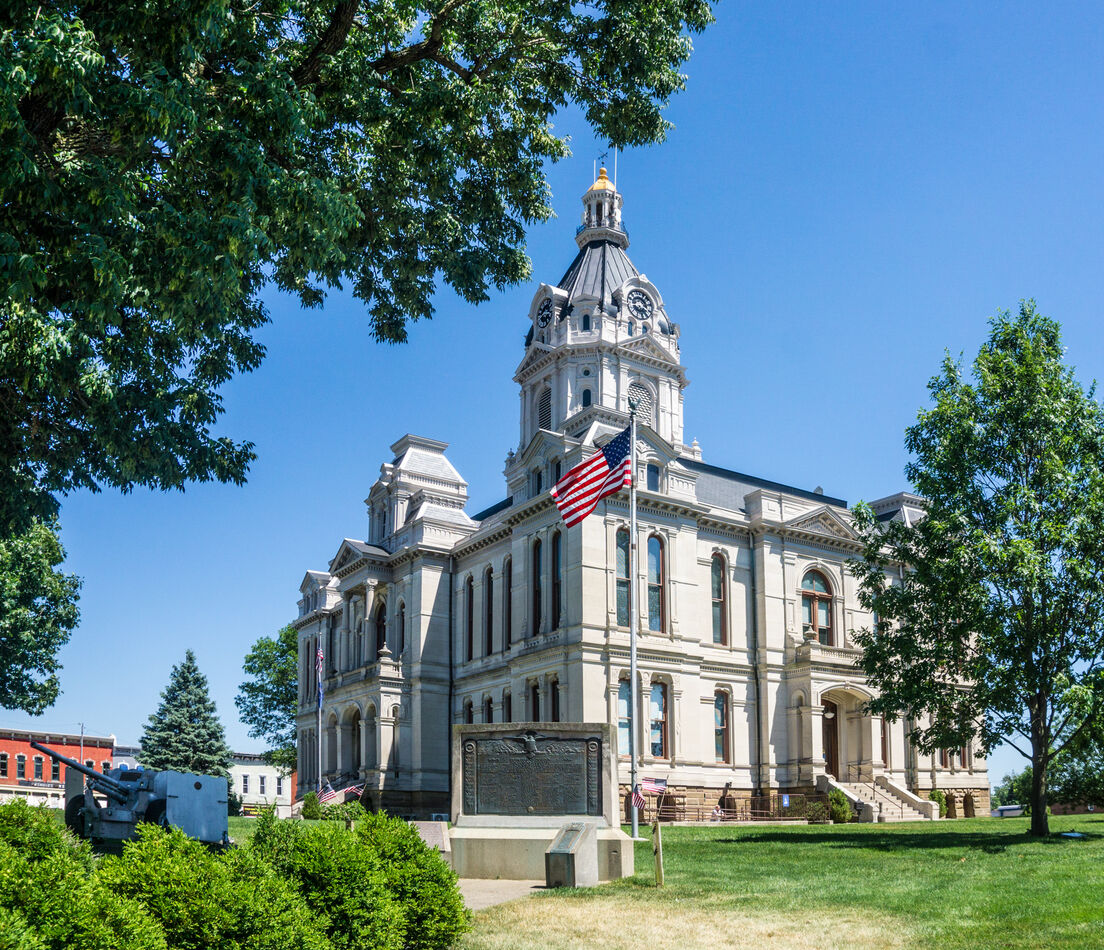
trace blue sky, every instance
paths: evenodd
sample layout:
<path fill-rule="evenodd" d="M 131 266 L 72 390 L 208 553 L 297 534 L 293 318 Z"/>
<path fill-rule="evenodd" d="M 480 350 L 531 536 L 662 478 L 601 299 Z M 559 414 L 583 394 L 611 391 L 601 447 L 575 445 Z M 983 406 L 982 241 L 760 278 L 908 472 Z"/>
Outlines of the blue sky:
<path fill-rule="evenodd" d="M 698 438 L 706 461 L 857 501 L 904 489 L 902 431 L 927 399 L 925 385 L 946 350 L 971 356 L 986 335 L 986 317 L 1030 295 L 1063 324 L 1071 362 L 1084 382 L 1104 376 L 1101 301 L 1104 296 L 1104 8 L 1093 4 L 863 4 L 721 3 L 715 26 L 695 40 L 687 88 L 667 110 L 675 128 L 664 145 L 622 154 L 618 169 L 632 259 L 657 285 L 682 332 L 682 355 L 691 381 L 685 403 L 686 439 Z M 226 386 L 224 433 L 256 442 L 258 457 L 246 487 L 200 485 L 182 494 L 73 494 L 61 516 L 69 569 L 84 578 L 81 625 L 63 652 L 62 697 L 38 719 L 2 711 L 1 724 L 116 734 L 120 742 L 136 742 L 174 664 L 194 648 L 235 749 L 255 750 L 232 705 L 246 650 L 294 616 L 298 585 L 306 568 L 324 568 L 343 536 L 365 536 L 364 499 L 392 442 L 407 431 L 440 438 L 470 487 L 470 513 L 504 497 L 503 458 L 519 437 L 515 383 L 533 282 L 472 308 L 442 291 L 434 320 L 417 326 L 402 348 L 373 343 L 357 303 L 339 292 L 319 311 L 303 312 L 289 299 L 269 294 L 273 322 L 260 333 L 269 355 L 259 370 Z M 573 232 L 598 146 L 575 115 L 557 120 L 576 156 L 549 169 L 558 218 L 529 230 L 534 282 L 557 280 L 574 254 Z M 1000 750 L 990 764 L 994 779 L 1022 764 L 1015 754 Z"/>

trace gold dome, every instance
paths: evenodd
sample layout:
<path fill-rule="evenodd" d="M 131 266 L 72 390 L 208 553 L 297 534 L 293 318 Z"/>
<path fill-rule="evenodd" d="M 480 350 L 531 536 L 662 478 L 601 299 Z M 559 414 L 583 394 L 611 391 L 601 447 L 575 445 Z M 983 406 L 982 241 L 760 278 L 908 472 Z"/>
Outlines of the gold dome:
<path fill-rule="evenodd" d="M 613 184 L 609 179 L 607 175 L 607 169 L 603 166 L 599 172 L 598 178 L 588 190 L 588 193 L 596 191 L 614 191 L 616 190 Z"/>

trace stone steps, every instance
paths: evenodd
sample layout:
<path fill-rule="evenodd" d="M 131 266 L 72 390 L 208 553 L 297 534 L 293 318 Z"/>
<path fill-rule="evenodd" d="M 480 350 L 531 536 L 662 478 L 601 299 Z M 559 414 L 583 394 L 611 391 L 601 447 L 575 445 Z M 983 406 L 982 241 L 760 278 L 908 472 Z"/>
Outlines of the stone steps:
<path fill-rule="evenodd" d="M 880 806 L 882 820 L 886 822 L 913 821 L 927 820 L 926 816 L 910 804 L 905 802 L 882 787 L 866 783 L 838 783 L 856 797 L 871 804 L 877 815 Z"/>

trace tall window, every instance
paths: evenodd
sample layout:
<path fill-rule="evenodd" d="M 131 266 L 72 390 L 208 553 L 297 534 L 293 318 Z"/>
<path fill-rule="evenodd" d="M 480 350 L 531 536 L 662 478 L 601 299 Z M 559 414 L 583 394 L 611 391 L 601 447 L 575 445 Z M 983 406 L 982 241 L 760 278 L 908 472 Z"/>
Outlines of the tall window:
<path fill-rule="evenodd" d="M 591 330 L 591 317 L 589 313 L 584 313 L 581 322 L 581 329 L 583 332 L 587 332 Z M 585 405 L 589 405 L 588 401 Z"/>
<path fill-rule="evenodd" d="M 512 702 L 512 697 L 511 693 L 507 692 L 503 696 L 503 721 L 508 723 L 513 721 Z"/>
<path fill-rule="evenodd" d="M 561 624 L 561 605 L 560 601 L 562 588 L 562 534 L 557 531 L 552 535 L 552 581 L 551 628 L 556 630 Z"/>
<path fill-rule="evenodd" d="M 8 777 L 8 753 L 0 753 L 0 777 Z"/>
<path fill-rule="evenodd" d="M 629 530 L 622 528 L 616 532 L 616 595 L 617 625 L 627 627 L 629 624 L 629 615 L 630 611 L 629 596 L 630 585 L 629 580 Z"/>
<path fill-rule="evenodd" d="M 485 697 L 483 704 L 483 723 L 493 723 L 493 705 L 491 697 Z"/>
<path fill-rule="evenodd" d="M 56 760 L 51 760 L 51 781 L 57 782 L 60 781 L 60 762 Z M 2 773 L 0 773 L 6 775 L 6 759 L 4 765 L 4 769 Z"/>
<path fill-rule="evenodd" d="M 582 407 L 585 408 L 592 405 L 592 392 L 589 388 L 582 390 Z"/>
<path fill-rule="evenodd" d="M 532 629 L 530 635 L 534 636 L 538 635 L 541 629 L 542 611 L 542 544 L 539 539 L 534 542 L 532 550 L 532 579 L 531 590 L 532 600 L 531 607 Z"/>
<path fill-rule="evenodd" d="M 530 701 L 531 721 L 536 722 L 541 721 L 540 716 L 540 699 L 539 684 L 535 682 L 530 685 Z"/>
<path fill-rule="evenodd" d="M 259 794 L 263 796 L 266 795 L 266 776 L 262 774 L 259 777 L 258 785 L 259 783 Z"/>
<path fill-rule="evenodd" d="M 967 766 L 968 756 L 967 747 L 962 745 L 959 750 L 959 765 L 964 770 Z"/>
<path fill-rule="evenodd" d="M 283 776 L 276 776 L 276 794 L 278 797 L 283 795 Z"/>
<path fill-rule="evenodd" d="M 714 554 L 711 561 L 712 636 L 714 644 L 722 645 L 727 643 L 727 623 L 725 562 L 723 557 L 719 554 Z"/>
<path fill-rule="evenodd" d="M 24 779 L 26 778 L 26 759 L 25 755 L 19 754 L 16 758 L 16 777 Z"/>
<path fill-rule="evenodd" d="M 550 692 L 551 722 L 560 722 L 560 686 L 557 678 L 551 681 L 549 689 Z"/>
<path fill-rule="evenodd" d="M 474 654 L 474 586 L 472 577 L 468 576 L 465 582 L 465 621 L 466 625 L 465 634 L 465 655 L 467 660 L 472 661 Z"/>
<path fill-rule="evenodd" d="M 503 644 L 504 649 L 508 649 L 512 643 L 512 558 L 507 558 L 504 565 L 503 574 L 504 585 Z"/>
<path fill-rule="evenodd" d="M 473 705 L 471 700 L 466 700 L 463 708 L 464 722 L 467 724 L 473 724 L 474 720 Z"/>
<path fill-rule="evenodd" d="M 648 538 L 648 598 L 649 630 L 661 632 L 665 629 L 665 611 L 664 594 L 665 574 L 664 553 L 663 542 L 655 535 Z"/>
<path fill-rule="evenodd" d="M 377 657 L 382 652 L 386 645 L 386 604 L 382 601 L 377 608 L 375 618 L 375 630 L 376 652 Z"/>
<path fill-rule="evenodd" d="M 802 606 L 804 627 L 813 631 L 821 644 L 834 645 L 834 638 L 832 626 L 831 591 L 827 581 L 818 571 L 807 571 L 802 580 Z"/>
<path fill-rule="evenodd" d="M 494 652 L 493 645 L 493 606 L 494 602 L 493 581 L 493 571 L 489 566 L 484 573 L 483 595 L 484 601 L 484 628 L 485 654 L 489 656 Z"/>
<path fill-rule="evenodd" d="M 888 730 L 886 718 L 883 714 L 881 717 L 881 758 L 884 766 L 888 766 Z"/>
<path fill-rule="evenodd" d="M 535 497 L 541 494 L 543 490 L 543 477 L 540 469 L 533 469 L 530 474 L 531 488 L 531 497 Z"/>
<path fill-rule="evenodd" d="M 720 763 L 729 763 L 731 759 L 730 748 L 728 699 L 727 694 L 723 691 L 716 691 L 714 701 L 714 720 L 715 760 Z"/>
<path fill-rule="evenodd" d="M 648 491 L 657 492 L 660 490 L 659 481 L 660 471 L 657 465 L 650 463 L 646 465 L 646 487 Z"/>
<path fill-rule="evenodd" d="M 43 758 L 40 756 L 35 756 L 33 760 L 33 776 L 35 780 L 43 780 Z"/>
<path fill-rule="evenodd" d="M 651 755 L 655 758 L 664 759 L 669 758 L 668 707 L 667 685 L 663 683 L 654 683 L 651 689 L 649 707 Z"/>
<path fill-rule="evenodd" d="M 950 767 L 950 752 L 946 749 L 939 749 L 939 766 L 945 769 Z"/>
<path fill-rule="evenodd" d="M 248 774 L 242 773 L 242 794 L 249 794 L 249 780 L 250 776 Z"/>
<path fill-rule="evenodd" d="M 401 656 L 405 651 L 406 621 L 406 616 L 405 603 L 400 600 L 398 614 L 398 652 Z"/>
<path fill-rule="evenodd" d="M 630 756 L 630 737 L 631 719 L 630 715 L 631 689 L 629 680 L 620 680 L 618 687 L 617 712 L 618 718 L 618 751 L 621 756 Z"/>

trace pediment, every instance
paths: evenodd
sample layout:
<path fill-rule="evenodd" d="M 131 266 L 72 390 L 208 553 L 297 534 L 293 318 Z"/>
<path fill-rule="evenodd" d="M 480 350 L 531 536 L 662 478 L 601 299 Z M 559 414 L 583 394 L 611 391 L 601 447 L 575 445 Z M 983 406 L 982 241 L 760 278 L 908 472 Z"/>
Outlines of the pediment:
<path fill-rule="evenodd" d="M 577 444 L 576 440 L 566 436 L 540 429 L 532 438 L 528 444 L 514 459 L 512 466 L 521 464 L 527 467 L 535 463 L 544 463 L 556 457 L 562 457 Z"/>
<path fill-rule="evenodd" d="M 343 539 L 341 546 L 330 563 L 330 572 L 334 573 L 361 558 L 364 552 L 361 548 L 362 542 L 359 545 L 350 539 Z"/>
<path fill-rule="evenodd" d="M 847 519 L 841 516 L 834 510 L 828 506 L 822 506 L 817 509 L 799 516 L 786 523 L 786 527 L 792 530 L 825 537 L 837 540 L 858 541 L 858 536 Z"/>
<path fill-rule="evenodd" d="M 622 345 L 622 348 L 626 351 L 659 360 L 681 369 L 678 360 L 656 342 L 648 335 L 644 335 Z"/>

